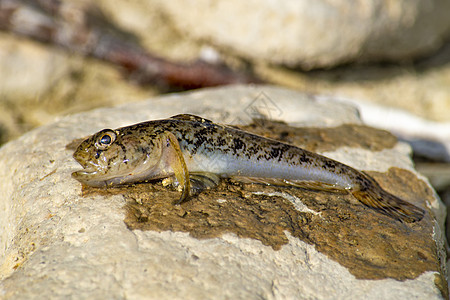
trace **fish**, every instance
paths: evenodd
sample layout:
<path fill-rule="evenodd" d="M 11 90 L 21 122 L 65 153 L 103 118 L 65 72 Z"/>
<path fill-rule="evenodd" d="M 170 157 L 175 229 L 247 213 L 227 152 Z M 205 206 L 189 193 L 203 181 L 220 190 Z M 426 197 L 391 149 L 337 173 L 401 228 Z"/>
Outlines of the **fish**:
<path fill-rule="evenodd" d="M 345 164 L 302 148 L 247 132 L 234 127 L 215 123 L 205 118 L 188 114 L 182 114 L 165 119 L 149 121 L 115 129 L 104 129 L 83 140 L 72 156 L 84 168 L 72 173 L 72 177 L 86 185 L 96 187 L 106 187 L 158 180 L 170 180 L 180 188 L 181 196 L 177 205 L 187 200 L 198 190 L 213 188 L 224 178 L 233 178 L 239 180 L 285 186 L 304 186 L 312 188 L 343 191 L 351 194 L 364 205 L 372 208 L 401 222 L 411 223 L 420 221 L 424 215 L 424 210 L 386 191 L 369 175 Z"/>

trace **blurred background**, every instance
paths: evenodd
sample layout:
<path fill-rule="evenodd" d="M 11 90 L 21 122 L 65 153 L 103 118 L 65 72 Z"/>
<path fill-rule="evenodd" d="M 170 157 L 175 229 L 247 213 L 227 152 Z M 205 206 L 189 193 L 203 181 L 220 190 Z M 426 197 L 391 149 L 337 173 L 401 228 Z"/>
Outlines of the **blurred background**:
<path fill-rule="evenodd" d="M 200 88 L 233 84 L 272 84 L 353 103 L 359 107 L 362 117 L 368 125 L 389 130 L 412 145 L 417 169 L 429 178 L 445 202 L 450 203 L 450 0 L 332 0 L 251 0 L 247 1 L 227 0 L 118 0 L 114 1 L 98 0 L 0 0 L 0 146 L 36 127 L 53 121 L 63 116 L 100 107 L 145 100 L 157 95 Z"/>

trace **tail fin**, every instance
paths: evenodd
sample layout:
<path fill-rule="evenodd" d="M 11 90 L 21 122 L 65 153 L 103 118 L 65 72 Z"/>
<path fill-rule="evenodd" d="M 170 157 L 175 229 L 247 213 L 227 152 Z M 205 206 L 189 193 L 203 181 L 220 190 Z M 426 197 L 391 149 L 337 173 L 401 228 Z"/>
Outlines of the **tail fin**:
<path fill-rule="evenodd" d="M 378 210 L 387 215 L 397 219 L 402 222 L 406 222 L 410 223 L 419 221 L 423 218 L 425 211 L 422 209 L 399 198 L 385 191 L 377 184 L 375 184 L 376 186 L 362 190 L 353 190 L 352 193 L 357 199 L 367 206 L 371 207 Z"/>

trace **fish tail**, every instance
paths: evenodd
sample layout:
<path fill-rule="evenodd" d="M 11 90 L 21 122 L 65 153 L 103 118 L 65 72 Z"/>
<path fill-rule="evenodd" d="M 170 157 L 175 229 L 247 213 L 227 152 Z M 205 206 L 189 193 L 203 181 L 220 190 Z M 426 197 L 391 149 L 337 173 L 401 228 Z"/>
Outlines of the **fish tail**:
<path fill-rule="evenodd" d="M 350 192 L 354 195 L 353 196 L 367 206 L 378 210 L 387 215 L 397 219 L 402 222 L 410 223 L 419 221 L 423 218 L 425 211 L 422 209 L 399 198 L 385 191 L 377 184 L 374 181 L 371 188 L 365 187 L 362 189 L 356 189 Z"/>

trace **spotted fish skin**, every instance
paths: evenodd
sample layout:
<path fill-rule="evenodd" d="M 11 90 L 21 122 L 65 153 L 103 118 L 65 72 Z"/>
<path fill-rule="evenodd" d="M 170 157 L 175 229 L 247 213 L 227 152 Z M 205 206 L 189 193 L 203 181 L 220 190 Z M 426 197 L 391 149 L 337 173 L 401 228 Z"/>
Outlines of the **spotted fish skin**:
<path fill-rule="evenodd" d="M 325 184 L 348 191 L 364 204 L 396 218 L 401 221 L 410 222 L 419 221 L 425 215 L 423 210 L 385 191 L 368 175 L 340 162 L 306 150 L 231 127 L 214 123 L 201 117 L 190 115 L 178 115 L 171 118 L 145 122 L 113 130 L 105 129 L 91 136 L 80 144 L 73 156 L 84 168 L 72 174 L 74 178 L 87 185 L 96 186 L 108 186 L 170 177 L 174 177 L 184 185 L 182 197 L 188 197 L 190 176 L 197 174 L 214 174 L 220 177 L 248 177 L 266 179 L 277 179 L 287 182 L 312 181 Z"/>

